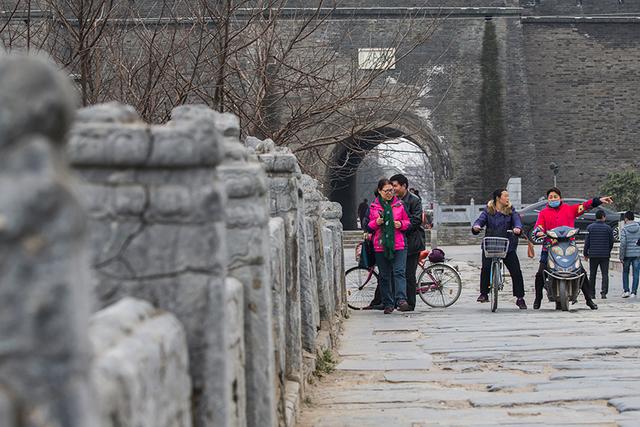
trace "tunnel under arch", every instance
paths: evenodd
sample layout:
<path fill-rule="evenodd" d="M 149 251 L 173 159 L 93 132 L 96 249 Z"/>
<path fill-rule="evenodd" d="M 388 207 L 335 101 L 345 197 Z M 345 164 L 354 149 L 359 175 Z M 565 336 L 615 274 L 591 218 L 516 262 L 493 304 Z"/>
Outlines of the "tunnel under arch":
<path fill-rule="evenodd" d="M 441 184 L 448 180 L 452 177 L 451 163 L 448 152 L 439 138 L 434 137 L 424 125 L 419 118 L 414 117 L 412 122 L 411 116 L 408 121 L 382 125 L 372 130 L 355 135 L 340 142 L 334 147 L 327 173 L 327 180 L 329 184 L 329 200 L 341 203 L 343 210 L 342 223 L 345 230 L 353 230 L 357 229 L 356 217 L 358 200 L 356 190 L 356 173 L 365 156 L 374 148 L 380 144 L 393 139 L 403 138 L 411 142 L 429 157 L 433 171 L 434 179 L 438 185 L 436 194 L 440 194 L 443 188 Z"/>

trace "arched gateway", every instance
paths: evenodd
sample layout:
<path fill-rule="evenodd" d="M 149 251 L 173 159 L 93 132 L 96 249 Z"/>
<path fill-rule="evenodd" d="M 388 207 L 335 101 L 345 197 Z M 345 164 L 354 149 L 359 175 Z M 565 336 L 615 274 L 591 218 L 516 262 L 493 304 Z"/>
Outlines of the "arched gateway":
<path fill-rule="evenodd" d="M 450 184 L 453 172 L 449 153 L 439 137 L 432 134 L 422 119 L 414 114 L 406 113 L 402 117 L 389 121 L 382 121 L 370 131 L 355 135 L 338 143 L 334 148 L 331 157 L 331 161 L 327 169 L 327 181 L 329 185 L 329 199 L 338 202 L 343 206 L 342 224 L 346 230 L 357 228 L 356 213 L 358 203 L 356 189 L 356 172 L 367 153 L 379 144 L 395 139 L 403 138 L 413 143 L 428 156 L 432 167 L 436 193 L 438 195 L 445 191 Z"/>

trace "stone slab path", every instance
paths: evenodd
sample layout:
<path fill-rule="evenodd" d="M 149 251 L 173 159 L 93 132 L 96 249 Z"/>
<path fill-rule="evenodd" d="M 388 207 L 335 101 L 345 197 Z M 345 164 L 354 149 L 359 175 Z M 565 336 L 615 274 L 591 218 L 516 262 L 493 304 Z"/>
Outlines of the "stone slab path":
<path fill-rule="evenodd" d="M 491 313 L 488 304 L 476 304 L 480 257 L 478 247 L 444 248 L 462 273 L 464 288 L 460 300 L 449 309 L 431 309 L 418 300 L 417 311 L 409 314 L 396 312 L 390 315 L 369 311 L 351 312 L 351 317 L 345 322 L 335 371 L 319 380 L 309 391 L 298 425 L 309 426 L 640 426 L 640 299 L 622 299 L 619 272 L 611 272 L 609 299 L 597 301 L 600 310 L 592 311 L 585 306 L 582 295 L 569 313 L 555 311 L 553 303 L 543 302 L 542 309 L 521 311 L 515 306 L 510 285 L 505 286 L 498 312 Z M 538 263 L 520 255 L 527 290 L 527 302 L 531 307 L 533 298 L 533 276 Z M 348 265 L 354 264 L 350 249 L 345 253 Z"/>

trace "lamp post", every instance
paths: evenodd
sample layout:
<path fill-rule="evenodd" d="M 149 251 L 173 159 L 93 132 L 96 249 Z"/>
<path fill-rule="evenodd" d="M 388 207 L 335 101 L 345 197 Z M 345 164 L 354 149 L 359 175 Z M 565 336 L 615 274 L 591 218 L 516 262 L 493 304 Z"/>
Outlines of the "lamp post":
<path fill-rule="evenodd" d="M 551 162 L 549 167 L 553 172 L 553 177 L 554 187 L 557 187 L 557 177 L 559 169 L 559 164 L 558 166 L 555 162 Z"/>

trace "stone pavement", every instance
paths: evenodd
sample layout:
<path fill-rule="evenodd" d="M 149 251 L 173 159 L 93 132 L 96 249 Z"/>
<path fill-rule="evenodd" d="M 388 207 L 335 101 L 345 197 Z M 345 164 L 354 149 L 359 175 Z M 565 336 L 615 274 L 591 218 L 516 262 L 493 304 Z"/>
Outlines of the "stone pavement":
<path fill-rule="evenodd" d="M 609 299 L 597 301 L 600 310 L 592 311 L 585 306 L 582 295 L 569 313 L 554 311 L 555 304 L 544 301 L 541 311 L 532 310 L 534 273 L 537 268 L 537 260 L 528 260 L 523 246 L 519 251 L 525 279 L 529 309 L 523 312 L 515 306 L 510 285 L 505 286 L 497 313 L 491 313 L 489 305 L 477 303 L 480 254 L 478 246 L 444 248 L 463 275 L 463 292 L 458 302 L 448 309 L 430 309 L 418 299 L 417 311 L 410 314 L 395 312 L 391 315 L 368 311 L 354 312 L 344 324 L 336 370 L 319 381 L 309 393 L 298 426 L 508 426 L 512 425 L 551 426 L 640 426 L 640 371 L 637 360 L 640 355 L 640 299 L 621 299 L 621 281 L 618 272 L 611 273 Z M 353 249 L 345 252 L 347 266 L 353 265 Z"/>

